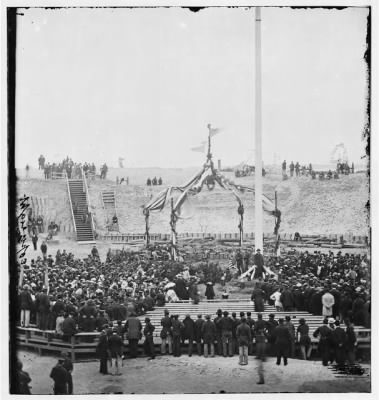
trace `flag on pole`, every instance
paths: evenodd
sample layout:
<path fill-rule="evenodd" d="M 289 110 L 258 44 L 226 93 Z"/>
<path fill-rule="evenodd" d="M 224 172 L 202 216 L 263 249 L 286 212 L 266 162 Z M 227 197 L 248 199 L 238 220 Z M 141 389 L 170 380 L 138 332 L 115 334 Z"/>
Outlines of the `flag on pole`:
<path fill-rule="evenodd" d="M 215 135 L 220 133 L 222 131 L 218 128 L 210 128 L 209 133 L 210 137 L 216 136 Z"/>
<path fill-rule="evenodd" d="M 191 150 L 195 152 L 200 152 L 205 153 L 206 150 L 205 145 L 205 144 L 200 145 L 202 146 L 192 147 Z"/>

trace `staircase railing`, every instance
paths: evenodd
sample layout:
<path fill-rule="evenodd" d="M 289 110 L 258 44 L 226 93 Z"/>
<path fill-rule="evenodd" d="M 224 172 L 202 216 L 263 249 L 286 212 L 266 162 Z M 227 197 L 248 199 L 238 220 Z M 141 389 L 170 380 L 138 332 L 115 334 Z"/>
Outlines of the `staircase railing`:
<path fill-rule="evenodd" d="M 68 191 L 68 195 L 69 199 L 71 212 L 73 223 L 75 233 L 77 232 L 75 220 L 71 198 L 71 194 L 70 189 L 68 176 L 66 173 L 66 182 Z"/>
<path fill-rule="evenodd" d="M 90 215 L 91 227 L 92 230 L 95 235 L 95 225 L 93 217 L 92 209 L 90 199 L 87 182 L 86 175 L 83 169 L 83 167 L 81 167 L 81 171 L 83 179 L 83 192 L 85 192 L 88 204 L 88 211 Z"/>

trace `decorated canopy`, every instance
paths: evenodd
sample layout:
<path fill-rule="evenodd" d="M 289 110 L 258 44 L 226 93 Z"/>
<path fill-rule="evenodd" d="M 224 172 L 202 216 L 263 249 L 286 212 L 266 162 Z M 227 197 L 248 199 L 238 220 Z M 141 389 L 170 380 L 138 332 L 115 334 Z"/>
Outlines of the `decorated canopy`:
<path fill-rule="evenodd" d="M 204 164 L 202 169 L 185 184 L 182 186 L 170 186 L 159 193 L 143 206 L 143 212 L 145 216 L 149 216 L 150 212 L 162 211 L 175 195 L 176 200 L 172 208 L 171 222 L 171 226 L 174 231 L 173 226 L 181 214 L 181 207 L 189 196 L 193 196 L 200 193 L 205 184 L 209 190 L 213 190 L 216 184 L 222 188 L 233 193 L 239 205 L 238 212 L 242 218 L 244 211 L 243 204 L 239 194 L 246 193 L 255 193 L 254 188 L 238 184 L 226 177 L 219 171 L 215 169 L 210 151 L 210 138 L 212 135 L 212 130 L 209 125 L 210 133 L 208 140 L 209 145 L 208 149 L 207 162 Z M 274 202 L 266 195 L 262 195 L 262 205 L 264 212 L 275 217 L 275 224 L 274 233 L 277 234 L 280 226 L 281 212 L 276 207 Z M 242 230 L 242 223 L 240 228 Z"/>

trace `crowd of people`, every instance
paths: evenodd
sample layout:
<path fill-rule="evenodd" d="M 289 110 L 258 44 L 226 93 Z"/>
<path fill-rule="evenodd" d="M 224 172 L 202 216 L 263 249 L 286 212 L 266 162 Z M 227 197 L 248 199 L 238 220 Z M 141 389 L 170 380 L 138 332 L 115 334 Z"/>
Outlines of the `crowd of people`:
<path fill-rule="evenodd" d="M 158 179 L 155 177 L 151 179 L 150 176 L 147 180 L 146 184 L 147 186 L 151 186 L 162 185 L 163 183 L 163 181 L 161 177 L 158 178 Z"/>
<path fill-rule="evenodd" d="M 307 311 L 325 318 L 324 322 L 313 334 L 319 338 L 319 353 L 325 366 L 334 361 L 342 365 L 346 359 L 352 364 L 357 343 L 353 325 L 370 327 L 371 313 L 369 261 L 365 255 L 335 253 L 324 254 L 320 252 L 287 254 L 282 257 L 263 257 L 258 250 L 255 254 L 247 251 L 236 253 L 233 260 L 239 267 L 206 269 L 207 263 L 196 267 L 189 262 L 171 260 L 167 246 L 156 246 L 145 252 L 108 251 L 105 262 L 101 261 L 95 245 L 87 258 L 80 259 L 65 251 L 58 250 L 55 256 L 43 254 L 24 267 L 22 284 L 19 295 L 20 325 L 27 327 L 34 322 L 40 330 L 52 330 L 58 338 L 69 342 L 74 333 L 99 331 L 100 337 L 97 347 L 101 373 L 108 373 L 108 366 L 112 364 L 115 374 L 119 374 L 125 354 L 123 344 L 128 339 L 128 355 L 133 358 L 138 356 L 138 341 L 145 336 L 144 351 L 150 360 L 155 358 L 154 341 L 155 326 L 146 317 L 143 325 L 139 318 L 145 313 L 167 303 L 190 299 L 196 304 L 202 299 L 198 285 L 205 284 L 205 298 L 210 301 L 216 297 L 213 287 L 215 283 L 227 285 L 251 265 L 255 265 L 251 299 L 254 303 L 257 319 L 253 320 L 251 313 L 229 314 L 228 310 L 218 310 L 216 317 L 199 315 L 195 321 L 188 315 L 181 319 L 179 315 L 170 315 L 167 309 L 161 321 L 161 354 L 169 353 L 180 357 L 183 346 L 187 342 L 187 355 L 192 356 L 193 352 L 206 357 L 215 355 L 232 356 L 239 354 L 239 364 L 245 365 L 254 348 L 256 356 L 263 360 L 266 354 L 277 357 L 277 363 L 288 364 L 288 358 L 295 356 L 295 348 L 298 343 L 300 358 L 310 358 L 311 342 L 308 323 L 302 318 L 296 328 L 289 314 L 284 321 L 273 314 L 266 320 L 261 316 L 268 304 L 274 305 L 277 311 Z M 340 328 L 343 322 L 347 328 Z M 247 281 L 252 277 L 246 274 Z"/>
<path fill-rule="evenodd" d="M 309 175 L 312 179 L 316 179 L 318 177 L 319 180 L 323 180 L 338 179 L 340 175 L 347 175 L 354 172 L 354 163 L 352 163 L 351 168 L 347 162 L 338 162 L 335 170 L 333 172 L 330 168 L 328 171 L 316 171 L 310 162 L 308 166 L 306 165 L 300 165 L 298 161 L 295 164 L 292 160 L 288 167 L 289 175 L 287 173 L 287 162 L 285 159 L 282 163 L 282 175 L 285 180 L 289 178 L 296 177 L 304 176 L 308 177 Z"/>
<path fill-rule="evenodd" d="M 60 162 L 57 163 L 53 162 L 46 162 L 46 159 L 42 154 L 38 159 L 39 170 L 43 170 L 45 179 L 53 179 L 65 173 L 67 174 L 68 179 L 78 179 L 82 178 L 82 168 L 87 178 L 96 176 L 96 167 L 94 163 L 87 163 L 89 162 L 79 163 L 75 162 L 68 156 Z M 105 162 L 100 169 L 100 179 L 106 179 L 108 168 L 107 164 Z"/>

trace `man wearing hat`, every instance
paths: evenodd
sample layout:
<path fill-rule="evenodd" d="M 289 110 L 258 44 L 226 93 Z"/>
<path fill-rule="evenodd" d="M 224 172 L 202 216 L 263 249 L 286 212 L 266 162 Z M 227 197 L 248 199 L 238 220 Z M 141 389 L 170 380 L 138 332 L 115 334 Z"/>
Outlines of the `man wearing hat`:
<path fill-rule="evenodd" d="M 221 330 L 222 339 L 223 355 L 225 357 L 229 356 L 230 357 L 234 356 L 233 343 L 233 334 L 232 336 L 233 328 L 233 322 L 232 318 L 229 317 L 229 315 L 228 311 L 224 311 L 223 313 L 223 317 L 220 319 L 219 323 Z"/>
<path fill-rule="evenodd" d="M 284 324 L 284 319 L 279 317 L 279 324 L 273 331 L 272 336 L 275 341 L 276 354 L 277 360 L 276 365 L 280 365 L 282 356 L 283 357 L 284 365 L 286 366 L 288 362 L 287 360 L 288 356 L 288 351 L 291 345 L 291 335 L 288 329 Z"/>
<path fill-rule="evenodd" d="M 304 318 L 300 318 L 299 323 L 299 325 L 297 329 L 297 342 L 298 342 L 300 346 L 300 350 L 302 357 L 303 360 L 309 359 L 311 354 L 312 349 L 311 340 L 309 336 L 309 327 Z"/>
<path fill-rule="evenodd" d="M 263 277 L 264 273 L 264 259 L 261 253 L 261 249 L 257 249 L 256 253 L 254 256 L 254 265 L 256 266 L 255 271 L 254 277 L 255 279 L 259 279 Z"/>
<path fill-rule="evenodd" d="M 344 329 L 340 327 L 340 323 L 338 319 L 336 322 L 335 320 L 335 328 L 332 333 L 332 335 L 334 350 L 335 358 L 337 365 L 341 366 L 345 364 L 346 356 L 346 350 L 345 348 L 347 340 L 347 336 L 345 331 Z"/>
<path fill-rule="evenodd" d="M 197 320 L 195 321 L 194 328 L 194 332 L 195 336 L 194 337 L 196 342 L 197 348 L 197 353 L 200 357 L 202 353 L 201 343 L 202 341 L 202 329 L 205 322 L 203 319 L 201 314 L 198 314 L 197 316 Z"/>
<path fill-rule="evenodd" d="M 322 303 L 323 307 L 322 312 L 323 317 L 331 317 L 333 314 L 333 306 L 335 302 L 334 296 L 330 293 L 329 289 L 327 288 L 322 296 Z"/>
<path fill-rule="evenodd" d="M 108 347 L 110 355 L 111 361 L 111 366 L 113 366 L 114 367 L 115 375 L 121 375 L 120 368 L 122 360 L 121 357 L 122 357 L 123 343 L 121 338 L 117 333 L 117 328 L 112 329 L 112 334 L 108 339 Z"/>
<path fill-rule="evenodd" d="M 175 314 L 177 315 L 173 315 L 171 331 L 172 332 L 173 344 L 173 353 L 174 357 L 180 357 L 181 355 L 181 346 L 180 348 L 181 337 L 182 331 L 184 327 L 182 322 L 179 319 L 179 315 Z"/>
<path fill-rule="evenodd" d="M 214 341 L 216 337 L 217 333 L 217 331 L 215 323 L 211 320 L 210 315 L 206 315 L 206 319 L 203 325 L 202 326 L 202 335 L 204 343 L 204 357 L 208 358 L 209 351 L 210 349 L 210 353 L 211 357 L 215 357 Z"/>
<path fill-rule="evenodd" d="M 222 317 L 222 310 L 220 309 L 217 310 L 217 315 L 215 319 L 213 321 L 216 327 L 216 334 L 217 348 L 217 352 L 220 357 L 223 353 L 222 339 L 221 326 L 219 322 L 221 321 Z"/>
<path fill-rule="evenodd" d="M 129 344 L 130 358 L 137 358 L 138 354 L 138 343 L 142 336 L 142 325 L 140 321 L 136 316 L 135 312 L 131 312 L 130 315 L 126 321 L 125 326 L 125 330 L 127 333 L 127 337 Z"/>
<path fill-rule="evenodd" d="M 161 341 L 161 354 L 164 355 L 166 354 L 166 345 L 168 345 L 169 354 L 171 355 L 173 351 L 172 346 L 172 331 L 171 333 L 172 322 L 169 311 L 166 309 L 164 312 L 164 316 L 161 320 L 161 324 L 162 328 L 160 333 Z"/>
<path fill-rule="evenodd" d="M 20 322 L 21 326 L 25 327 L 29 327 L 30 319 L 30 314 L 34 304 L 28 285 L 23 285 L 23 289 L 19 295 L 19 307 L 21 311 L 20 320 Z"/>
<path fill-rule="evenodd" d="M 330 357 L 330 345 L 331 341 L 332 331 L 328 325 L 328 320 L 326 317 L 323 321 L 323 325 L 315 330 L 313 334 L 315 338 L 319 337 L 318 350 L 321 356 L 322 360 L 322 364 L 327 367 Z"/>
<path fill-rule="evenodd" d="M 192 358 L 192 353 L 193 343 L 195 331 L 195 323 L 191 318 L 190 314 L 187 314 L 183 322 L 182 341 L 183 345 L 185 340 L 188 340 L 188 356 Z"/>
<path fill-rule="evenodd" d="M 50 378 L 52 378 L 54 382 L 54 394 L 57 395 L 62 395 L 71 394 L 73 393 L 69 393 L 69 389 L 70 377 L 68 372 L 64 367 L 64 361 L 63 359 L 59 359 L 57 365 L 53 367 L 53 368 L 50 374 Z"/>
<path fill-rule="evenodd" d="M 242 365 L 247 365 L 248 363 L 248 350 L 249 342 L 250 344 L 252 338 L 251 334 L 251 330 L 249 326 L 246 322 L 246 318 L 243 316 L 239 325 L 237 326 L 236 331 L 236 335 L 239 347 L 239 364 Z"/>
<path fill-rule="evenodd" d="M 266 335 L 268 340 L 268 351 L 269 355 L 274 355 L 274 351 L 275 337 L 273 334 L 275 329 L 278 325 L 278 321 L 275 320 L 275 314 L 270 313 L 272 314 L 269 314 L 269 320 L 265 322 Z"/>

